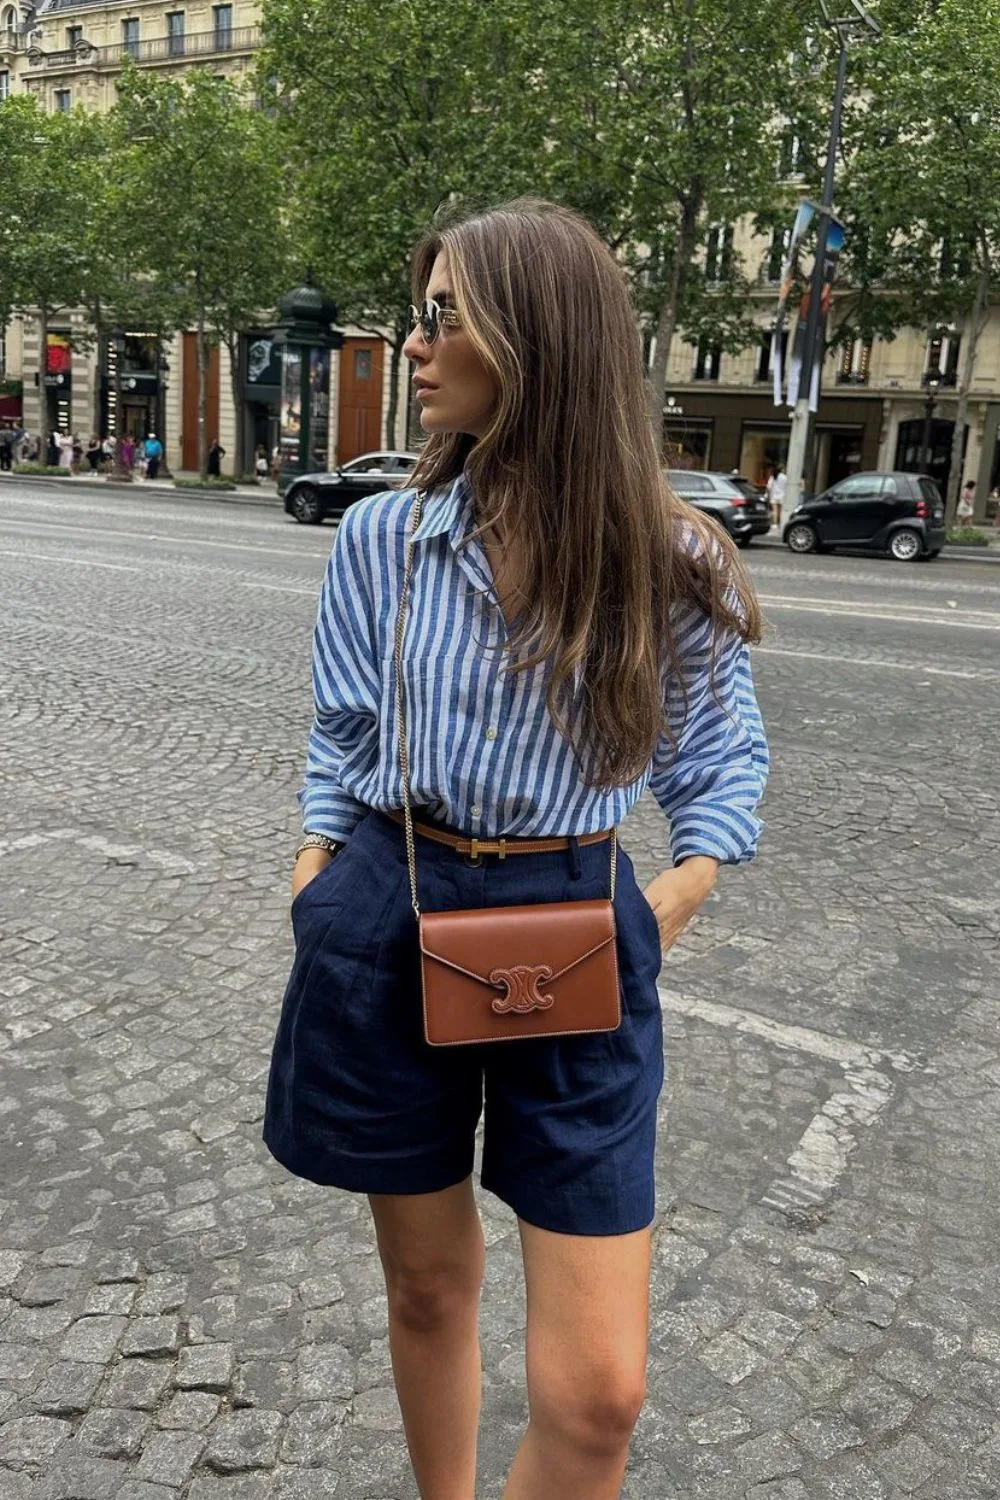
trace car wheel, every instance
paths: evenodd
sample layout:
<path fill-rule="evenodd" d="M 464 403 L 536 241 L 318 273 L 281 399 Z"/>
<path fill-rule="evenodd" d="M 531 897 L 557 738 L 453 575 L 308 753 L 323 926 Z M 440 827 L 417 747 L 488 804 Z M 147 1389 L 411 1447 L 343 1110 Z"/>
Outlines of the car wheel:
<path fill-rule="evenodd" d="M 323 518 L 321 502 L 317 489 L 313 486 L 307 485 L 298 490 L 293 497 L 292 506 L 292 513 L 298 523 L 305 524 L 319 524 Z"/>
<path fill-rule="evenodd" d="M 922 538 L 918 532 L 909 528 L 902 528 L 892 534 L 889 543 L 889 552 L 894 559 L 901 562 L 911 562 L 919 559 L 923 551 Z"/>
<path fill-rule="evenodd" d="M 785 537 L 785 542 L 791 551 L 801 554 L 805 554 L 816 551 L 818 547 L 817 535 L 813 526 L 804 522 L 797 522 L 790 527 Z"/>

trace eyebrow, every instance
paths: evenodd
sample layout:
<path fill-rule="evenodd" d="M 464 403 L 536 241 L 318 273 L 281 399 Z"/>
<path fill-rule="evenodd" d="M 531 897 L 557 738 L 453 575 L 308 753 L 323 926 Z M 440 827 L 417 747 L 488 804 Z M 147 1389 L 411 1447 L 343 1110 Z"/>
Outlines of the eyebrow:
<path fill-rule="evenodd" d="M 438 303 L 439 307 L 453 306 L 453 298 L 452 293 L 448 290 L 443 290 L 435 293 L 426 292 L 425 296 L 427 300 L 432 300 Z"/>

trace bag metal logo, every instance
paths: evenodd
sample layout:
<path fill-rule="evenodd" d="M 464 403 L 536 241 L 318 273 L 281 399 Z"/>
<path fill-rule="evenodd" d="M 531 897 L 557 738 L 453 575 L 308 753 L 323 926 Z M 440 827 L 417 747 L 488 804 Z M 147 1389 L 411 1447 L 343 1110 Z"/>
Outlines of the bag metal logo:
<path fill-rule="evenodd" d="M 496 1014 L 527 1014 L 535 1010 L 549 1010 L 554 1004 L 554 995 L 541 993 L 538 988 L 541 983 L 552 978 L 552 968 L 547 965 L 522 965 L 493 969 L 489 976 L 490 984 L 505 987 L 506 994 L 492 999 L 491 1008 Z"/>

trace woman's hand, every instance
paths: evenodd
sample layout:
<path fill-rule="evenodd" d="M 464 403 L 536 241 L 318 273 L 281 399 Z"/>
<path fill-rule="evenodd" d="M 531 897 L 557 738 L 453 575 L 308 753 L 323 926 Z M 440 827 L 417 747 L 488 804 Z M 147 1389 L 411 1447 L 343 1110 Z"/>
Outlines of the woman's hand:
<path fill-rule="evenodd" d="M 662 951 L 666 952 L 671 948 L 713 889 L 717 878 L 718 861 L 707 856 L 693 856 L 656 877 L 645 890 L 644 894 L 652 909 L 659 925 Z"/>
<path fill-rule="evenodd" d="M 327 850 L 320 847 L 313 847 L 303 850 L 293 867 L 291 886 L 292 901 L 330 862 L 333 857 Z"/>

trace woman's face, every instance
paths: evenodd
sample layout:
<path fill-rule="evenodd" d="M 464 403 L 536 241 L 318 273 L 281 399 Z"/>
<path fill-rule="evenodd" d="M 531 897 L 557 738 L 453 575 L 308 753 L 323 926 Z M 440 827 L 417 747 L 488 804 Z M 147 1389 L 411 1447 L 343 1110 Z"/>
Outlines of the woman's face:
<path fill-rule="evenodd" d="M 434 344 L 426 344 L 419 325 L 410 334 L 404 346 L 404 354 L 415 366 L 413 381 L 420 410 L 420 423 L 426 434 L 460 432 L 480 437 L 486 429 L 497 402 L 498 392 L 494 379 L 475 350 L 463 327 L 442 325 Z M 434 262 L 424 295 L 444 307 L 455 307 L 446 257 L 442 252 Z"/>

